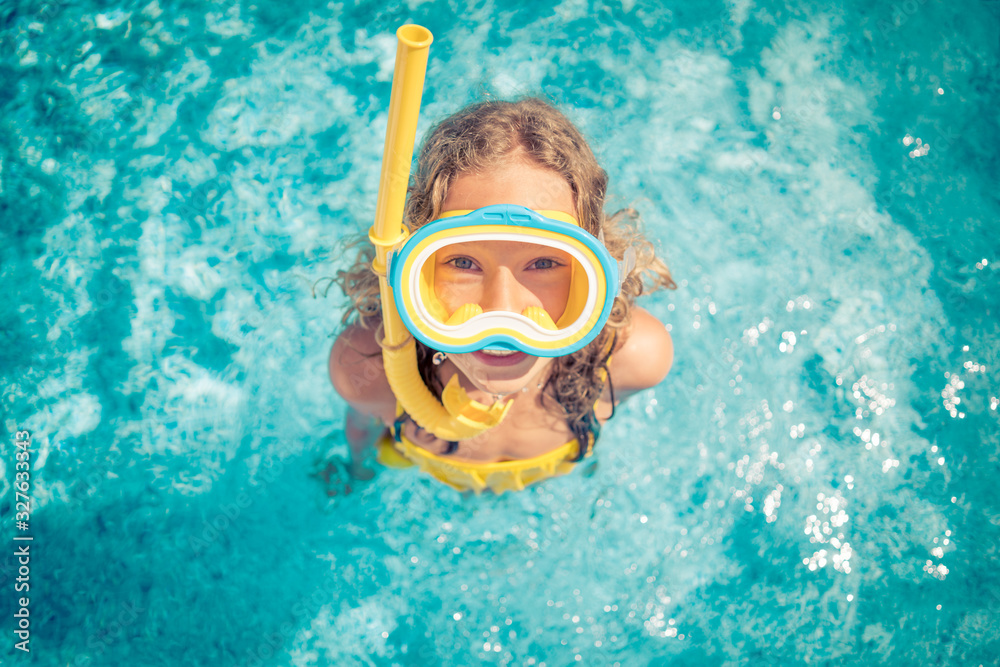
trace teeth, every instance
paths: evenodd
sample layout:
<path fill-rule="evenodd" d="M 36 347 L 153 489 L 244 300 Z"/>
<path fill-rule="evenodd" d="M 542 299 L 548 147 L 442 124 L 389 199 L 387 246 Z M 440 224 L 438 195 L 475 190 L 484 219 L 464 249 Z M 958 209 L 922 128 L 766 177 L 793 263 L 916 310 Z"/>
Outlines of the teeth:
<path fill-rule="evenodd" d="M 491 356 L 503 357 L 504 356 L 509 356 L 516 353 L 515 351 L 505 351 L 487 350 L 483 349 L 482 352 Z"/>

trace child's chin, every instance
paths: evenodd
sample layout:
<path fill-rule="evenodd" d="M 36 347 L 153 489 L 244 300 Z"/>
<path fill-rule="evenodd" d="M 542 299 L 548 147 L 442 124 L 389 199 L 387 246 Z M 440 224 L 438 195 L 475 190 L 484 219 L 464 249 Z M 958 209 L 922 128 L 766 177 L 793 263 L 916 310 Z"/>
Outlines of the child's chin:
<path fill-rule="evenodd" d="M 490 394 L 499 395 L 505 395 L 520 392 L 528 383 L 528 378 L 524 377 L 516 380 L 494 381 L 489 381 L 476 384 L 479 389 Z"/>
<path fill-rule="evenodd" d="M 537 377 L 542 367 L 552 360 L 524 355 L 519 363 L 508 366 L 493 366 L 481 363 L 476 358 L 475 353 L 461 355 L 458 359 L 453 358 L 456 364 L 478 390 L 496 395 L 505 395 L 519 392 L 530 384 L 533 378 Z"/>
<path fill-rule="evenodd" d="M 490 369 L 484 373 L 483 369 L 475 369 L 470 375 L 470 379 L 476 388 L 487 393 L 505 395 L 520 391 L 529 384 L 531 376 L 531 368 L 523 369 Z"/>

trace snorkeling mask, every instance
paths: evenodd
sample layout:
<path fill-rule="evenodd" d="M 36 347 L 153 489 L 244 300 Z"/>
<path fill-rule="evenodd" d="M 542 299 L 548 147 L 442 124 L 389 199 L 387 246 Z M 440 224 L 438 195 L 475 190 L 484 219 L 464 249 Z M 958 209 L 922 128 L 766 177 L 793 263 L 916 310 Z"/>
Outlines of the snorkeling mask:
<path fill-rule="evenodd" d="M 412 335 L 432 349 L 447 353 L 462 353 L 480 350 L 519 351 L 538 357 L 564 356 L 583 348 L 599 334 L 607 320 L 622 283 L 635 266 L 635 251 L 630 247 L 621 263 L 612 257 L 601 240 L 586 232 L 572 216 L 558 211 L 534 211 L 519 205 L 492 205 L 473 211 L 450 211 L 416 231 L 390 256 L 388 278 L 399 315 Z M 524 294 L 526 306 L 517 312 L 494 307 L 496 300 L 485 297 L 490 289 L 490 267 L 478 267 L 477 250 L 487 259 L 511 256 L 529 260 L 516 266 L 512 288 Z M 534 296 L 537 291 L 556 295 L 547 310 Z"/>

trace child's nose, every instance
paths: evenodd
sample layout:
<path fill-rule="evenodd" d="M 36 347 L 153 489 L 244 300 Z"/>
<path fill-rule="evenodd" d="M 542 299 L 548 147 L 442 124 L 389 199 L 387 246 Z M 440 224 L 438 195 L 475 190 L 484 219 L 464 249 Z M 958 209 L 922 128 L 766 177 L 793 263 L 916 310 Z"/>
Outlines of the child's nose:
<path fill-rule="evenodd" d="M 540 302 L 531 291 L 521 284 L 510 270 L 505 267 L 499 267 L 486 282 L 482 299 L 480 304 L 484 312 L 495 311 L 500 311 L 520 313 L 529 306 L 541 306 Z"/>

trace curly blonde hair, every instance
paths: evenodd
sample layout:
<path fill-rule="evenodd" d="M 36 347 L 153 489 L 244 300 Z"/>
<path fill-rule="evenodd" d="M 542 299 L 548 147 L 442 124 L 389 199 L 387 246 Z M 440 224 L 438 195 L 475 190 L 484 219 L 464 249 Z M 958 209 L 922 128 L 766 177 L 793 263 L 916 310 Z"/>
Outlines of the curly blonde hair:
<path fill-rule="evenodd" d="M 579 131 L 563 114 L 541 99 L 527 98 L 513 102 L 490 100 L 476 103 L 444 119 L 430 132 L 419 154 L 417 170 L 408 191 L 404 220 L 411 232 L 438 217 L 452 181 L 459 175 L 487 171 L 517 156 L 559 173 L 569 183 L 575 198 L 576 216 L 584 230 L 603 239 L 611 255 L 620 260 L 628 247 L 636 249 L 636 266 L 624 281 L 604 329 L 594 341 L 575 353 L 555 359 L 543 388 L 543 399 L 554 399 L 564 413 L 567 424 L 581 445 L 576 461 L 588 454 L 599 426 L 592 408 L 603 392 L 608 363 L 620 331 L 630 324 L 633 301 L 648 288 L 676 288 L 665 264 L 656 257 L 652 244 L 637 230 L 638 213 L 628 208 L 607 217 L 604 208 L 608 177 Z M 381 321 L 378 277 L 371 271 L 372 247 L 362 246 L 353 267 L 337 273 L 337 280 L 352 303 L 342 322 L 356 321 L 365 328 L 376 329 Z M 418 342 L 418 364 L 425 383 L 440 396 L 442 386 L 431 360 L 434 351 Z"/>

